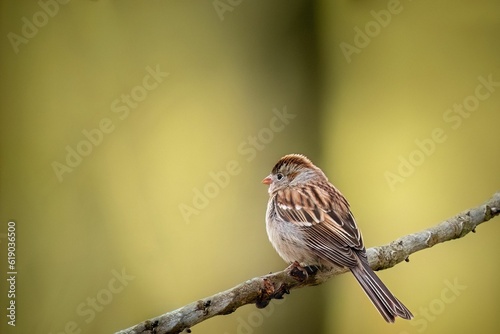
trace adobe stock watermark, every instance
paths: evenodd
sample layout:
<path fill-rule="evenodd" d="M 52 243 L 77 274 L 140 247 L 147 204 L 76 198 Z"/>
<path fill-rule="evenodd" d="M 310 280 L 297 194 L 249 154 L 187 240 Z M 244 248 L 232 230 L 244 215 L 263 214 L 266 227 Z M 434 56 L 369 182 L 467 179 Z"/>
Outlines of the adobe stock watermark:
<path fill-rule="evenodd" d="M 439 145 L 443 144 L 448 138 L 447 132 L 444 127 L 435 127 L 430 134 L 422 139 L 416 138 L 414 141 L 416 148 L 406 155 L 398 155 L 399 164 L 392 171 L 388 170 L 384 172 L 384 176 L 391 191 L 395 190 L 397 185 L 401 184 L 416 172 L 417 168 L 423 164 L 428 158 L 435 153 Z M 477 79 L 478 81 L 473 94 L 466 96 L 460 103 L 456 103 L 442 113 L 442 119 L 451 130 L 458 130 L 462 125 L 464 120 L 469 118 L 473 112 L 477 111 L 482 102 L 486 101 L 500 86 L 500 82 L 493 79 L 493 75 L 489 74 L 487 77 L 480 75 Z"/>
<path fill-rule="evenodd" d="M 36 37 L 40 29 L 47 25 L 49 21 L 59 13 L 60 5 L 64 5 L 70 2 L 70 0 L 41 0 L 37 2 L 40 9 L 31 15 L 31 19 L 25 16 L 21 18 L 22 25 L 20 31 L 20 35 L 10 31 L 7 35 L 7 38 L 11 45 L 15 54 L 19 53 L 21 44 L 28 44 L 30 40 Z"/>
<path fill-rule="evenodd" d="M 270 317 L 274 313 L 276 305 L 280 305 L 284 303 L 285 299 L 273 299 L 266 307 L 261 309 L 257 309 L 253 311 L 244 318 L 240 315 L 237 320 L 236 334 L 250 334 L 254 332 L 255 328 L 261 327 L 265 319 Z M 231 334 L 226 332 L 223 334 Z"/>
<path fill-rule="evenodd" d="M 345 42 L 341 42 L 339 46 L 348 64 L 352 63 L 352 56 L 355 54 L 360 54 L 371 42 L 375 38 L 379 36 L 383 29 L 385 29 L 391 22 L 394 16 L 398 15 L 404 10 L 400 0 L 389 0 L 387 3 L 386 9 L 382 9 L 378 11 L 372 10 L 371 9 L 370 14 L 373 19 L 365 23 L 363 29 L 357 26 L 356 25 L 353 29 L 355 33 L 352 44 Z"/>
<path fill-rule="evenodd" d="M 83 162 L 84 158 L 88 157 L 93 151 L 97 147 L 103 143 L 105 136 L 110 134 L 116 129 L 116 122 L 109 117 L 103 117 L 97 124 L 96 128 L 88 129 L 84 128 L 81 132 L 81 140 L 77 143 L 73 145 L 66 145 L 65 149 L 66 153 L 65 158 L 63 162 L 53 161 L 51 165 L 57 179 L 62 182 L 66 173 L 70 173 Z M 169 74 L 160 70 L 160 65 L 156 65 L 155 69 L 150 66 L 145 67 L 146 72 L 140 84 L 136 85 L 127 94 L 123 94 L 111 102 L 110 107 L 111 112 L 117 116 L 118 120 L 123 121 L 128 118 L 132 110 L 137 109 L 142 101 L 146 99 L 151 91 L 156 90 Z"/>
<path fill-rule="evenodd" d="M 231 12 L 244 1 L 242 0 L 213 0 L 212 4 L 220 20 L 222 21 L 224 20 L 224 16 L 226 12 Z"/>
<path fill-rule="evenodd" d="M 116 295 L 124 291 L 124 290 L 135 277 L 126 273 L 123 267 L 120 272 L 114 269 L 111 271 L 112 277 L 103 288 L 90 296 L 76 306 L 75 312 L 78 317 L 78 320 L 71 320 L 66 323 L 61 330 L 54 333 L 55 334 L 78 334 L 82 333 L 82 327 L 89 324 L 97 317 L 98 313 L 103 312 L 108 305 L 112 302 Z"/>
<path fill-rule="evenodd" d="M 7 324 L 11 326 L 16 326 L 16 313 L 17 303 L 16 292 L 19 296 L 19 294 L 16 288 L 18 270 L 16 262 L 17 244 L 16 225 L 16 221 L 8 221 L 7 226 L 7 261 L 8 264 L 7 279 L 6 278 L 8 290 L 7 291 L 8 304 L 6 317 L 8 318 Z"/>
<path fill-rule="evenodd" d="M 416 313 L 414 313 L 414 319 L 408 323 L 413 327 L 415 327 L 417 332 L 422 333 L 428 328 L 429 324 L 436 320 L 446 309 L 449 305 L 455 302 L 458 298 L 467 288 L 467 286 L 460 283 L 456 277 L 451 281 L 445 278 L 444 283 L 445 286 L 438 297 L 430 301 L 426 306 L 420 307 Z M 408 332 L 404 331 L 399 334 L 409 334 Z"/>
<path fill-rule="evenodd" d="M 242 162 L 235 159 L 227 162 L 224 169 L 216 172 L 212 171 L 208 173 L 210 180 L 203 186 L 199 188 L 197 187 L 193 188 L 193 196 L 190 204 L 180 203 L 178 207 L 183 218 L 186 223 L 190 223 L 193 215 L 199 215 L 201 211 L 207 208 L 211 200 L 218 196 L 221 190 L 226 188 L 229 185 L 231 178 L 240 174 L 242 170 Z M 272 142 L 276 134 L 282 132 L 285 128 L 297 115 L 288 112 L 286 105 L 280 110 L 276 108 L 271 111 L 273 115 L 268 122 L 268 126 L 261 129 L 254 135 L 250 135 L 242 142 L 237 146 L 236 150 L 239 156 L 244 159 L 247 163 L 253 161 L 256 157 L 258 153 L 266 148 L 268 144 Z"/>

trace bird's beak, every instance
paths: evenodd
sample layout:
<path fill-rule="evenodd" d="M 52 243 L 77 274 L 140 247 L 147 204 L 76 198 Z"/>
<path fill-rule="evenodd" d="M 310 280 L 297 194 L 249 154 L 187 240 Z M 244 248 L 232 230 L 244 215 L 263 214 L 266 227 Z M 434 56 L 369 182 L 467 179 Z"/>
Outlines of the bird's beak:
<path fill-rule="evenodd" d="M 268 185 L 270 185 L 272 183 L 272 179 L 270 174 L 269 176 L 268 176 L 262 180 L 262 183 Z"/>

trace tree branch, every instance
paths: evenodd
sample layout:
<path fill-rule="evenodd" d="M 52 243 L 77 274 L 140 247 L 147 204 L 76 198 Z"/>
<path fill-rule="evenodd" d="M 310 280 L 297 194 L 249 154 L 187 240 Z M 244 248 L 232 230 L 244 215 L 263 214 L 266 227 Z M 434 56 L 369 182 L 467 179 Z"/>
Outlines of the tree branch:
<path fill-rule="evenodd" d="M 256 303 L 258 307 L 265 307 L 271 298 L 279 298 L 290 290 L 302 287 L 321 284 L 332 277 L 348 271 L 344 268 L 338 268 L 328 271 L 320 271 L 315 274 L 300 278 L 291 266 L 282 271 L 248 280 L 230 289 L 192 303 L 178 309 L 143 322 L 127 329 L 117 332 L 117 334 L 156 333 L 180 333 L 185 330 L 190 332 L 189 328 L 214 316 L 230 314 L 240 307 L 247 304 Z M 386 245 L 371 248 L 366 251 L 370 265 L 375 271 L 390 268 L 408 258 L 412 254 L 423 249 L 429 248 L 439 243 L 463 237 L 475 229 L 478 225 L 491 219 L 500 213 L 500 191 L 486 202 L 478 207 L 467 210 L 432 227 L 415 233 L 404 236 Z"/>

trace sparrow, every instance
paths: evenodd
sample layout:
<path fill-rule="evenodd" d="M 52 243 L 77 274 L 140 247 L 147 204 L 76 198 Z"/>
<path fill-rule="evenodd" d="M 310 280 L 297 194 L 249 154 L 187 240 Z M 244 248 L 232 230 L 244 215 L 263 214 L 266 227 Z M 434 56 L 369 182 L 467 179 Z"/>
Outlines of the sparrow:
<path fill-rule="evenodd" d="M 292 154 L 282 157 L 276 164 L 270 174 L 261 182 L 269 186 L 268 191 L 270 196 L 266 214 L 266 228 L 269 239 L 278 254 L 288 263 L 298 262 L 302 267 L 331 268 L 336 266 L 348 268 L 352 273 L 378 311 L 386 321 L 392 323 L 397 316 L 408 320 L 413 318 L 412 313 L 393 295 L 370 267 L 367 258 L 362 236 L 346 199 L 328 180 L 325 174 L 306 157 L 299 154 Z"/>

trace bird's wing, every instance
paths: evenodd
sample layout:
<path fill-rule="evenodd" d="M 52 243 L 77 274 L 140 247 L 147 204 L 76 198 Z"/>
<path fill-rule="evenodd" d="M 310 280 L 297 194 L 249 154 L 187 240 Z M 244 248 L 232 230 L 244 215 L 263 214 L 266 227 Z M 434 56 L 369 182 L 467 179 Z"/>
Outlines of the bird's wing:
<path fill-rule="evenodd" d="M 286 222 L 297 224 L 306 234 L 305 240 L 309 248 L 320 257 L 340 266 L 349 267 L 358 266 L 359 256 L 365 257 L 364 248 L 362 238 L 346 199 L 332 184 L 325 186 L 318 185 L 303 187 L 291 187 L 278 191 L 275 197 L 277 214 Z"/>

